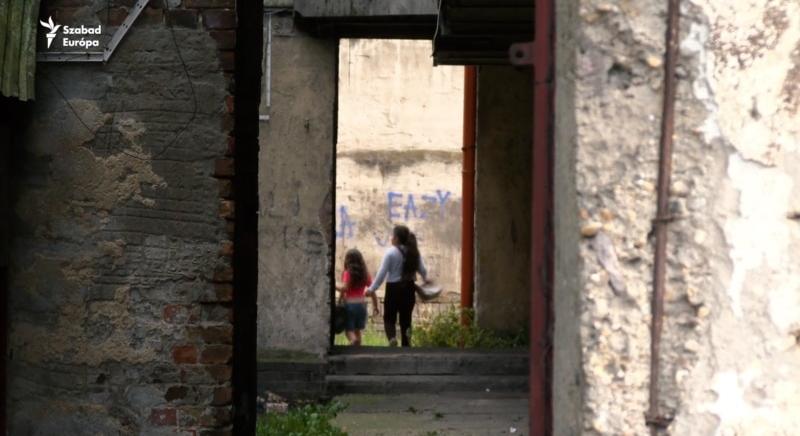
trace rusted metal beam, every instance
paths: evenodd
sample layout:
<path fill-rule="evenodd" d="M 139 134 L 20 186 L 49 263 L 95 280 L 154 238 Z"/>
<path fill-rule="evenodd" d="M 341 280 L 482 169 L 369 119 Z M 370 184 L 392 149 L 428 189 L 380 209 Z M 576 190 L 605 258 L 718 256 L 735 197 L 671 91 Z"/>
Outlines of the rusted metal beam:
<path fill-rule="evenodd" d="M 552 131 L 553 111 L 552 99 L 553 91 L 553 54 L 554 0 L 535 0 L 533 56 L 535 63 L 533 70 L 533 104 L 531 214 L 531 285 L 530 308 L 530 338 L 529 411 L 530 436 L 546 436 L 552 434 L 551 378 L 552 370 L 552 349 L 551 345 L 553 261 L 554 242 L 552 234 L 552 206 L 553 202 L 552 179 L 553 157 Z"/>
<path fill-rule="evenodd" d="M 660 350 L 664 311 L 664 295 L 666 264 L 667 226 L 671 218 L 669 211 L 669 193 L 672 165 L 672 154 L 674 134 L 674 112 L 676 88 L 676 68 L 678 49 L 680 6 L 680 0 L 668 0 L 668 10 L 664 72 L 664 93 L 663 97 L 657 190 L 657 206 L 656 217 L 653 223 L 655 236 L 655 248 L 654 255 L 651 332 L 650 382 L 649 391 L 649 408 L 646 418 L 646 422 L 654 436 L 658 434 L 659 430 L 667 427 L 672 420 L 660 412 L 659 384 L 660 364 Z"/>
<path fill-rule="evenodd" d="M 461 325 L 467 325 L 472 321 L 465 309 L 472 309 L 474 292 L 474 215 L 476 131 L 477 89 L 477 66 L 465 66 L 464 71 L 463 133 L 462 202 L 461 265 Z"/>

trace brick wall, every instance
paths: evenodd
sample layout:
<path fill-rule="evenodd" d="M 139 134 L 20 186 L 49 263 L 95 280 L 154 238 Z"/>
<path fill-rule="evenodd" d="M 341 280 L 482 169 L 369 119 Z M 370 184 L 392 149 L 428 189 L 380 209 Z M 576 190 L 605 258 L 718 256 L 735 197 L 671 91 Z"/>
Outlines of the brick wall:
<path fill-rule="evenodd" d="M 10 273 L 9 430 L 11 434 L 170 434 L 200 435 L 232 434 L 232 357 L 233 149 L 233 80 L 236 17 L 234 0 L 152 0 L 107 64 L 39 64 L 36 104 L 15 163 Z M 44 3 L 42 15 L 65 25 L 119 25 L 135 1 L 55 0 Z"/>

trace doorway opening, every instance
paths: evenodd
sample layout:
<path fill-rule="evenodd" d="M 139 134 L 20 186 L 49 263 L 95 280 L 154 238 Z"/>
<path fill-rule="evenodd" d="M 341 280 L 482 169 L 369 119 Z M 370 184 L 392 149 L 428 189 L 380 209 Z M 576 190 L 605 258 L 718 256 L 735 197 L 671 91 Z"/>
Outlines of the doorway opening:
<path fill-rule="evenodd" d="M 420 234 L 421 251 L 426 260 L 431 256 L 425 232 L 416 229 L 453 205 L 454 223 L 442 218 L 442 232 L 458 237 L 461 229 L 459 200 L 463 192 L 459 170 L 443 181 L 444 190 L 422 184 L 423 176 L 414 166 L 440 166 L 445 173 L 448 153 L 393 147 L 376 154 L 375 143 L 392 141 L 393 130 L 370 140 L 368 129 L 400 123 L 383 114 L 377 97 L 365 98 L 349 107 L 358 121 L 349 138 L 346 130 L 345 71 L 352 86 L 356 62 L 368 77 L 383 80 L 407 92 L 409 81 L 395 78 L 394 73 L 410 68 L 410 62 L 386 60 L 375 55 L 353 56 L 354 46 L 371 40 L 339 40 L 347 35 L 319 35 L 305 31 L 290 17 L 275 13 L 267 41 L 269 112 L 262 113 L 259 164 L 259 280 L 258 305 L 259 389 L 281 393 L 336 396 L 357 393 L 419 391 L 426 388 L 439 392 L 511 392 L 527 401 L 529 362 L 542 360 L 542 354 L 518 349 L 511 379 L 494 366 L 508 361 L 508 356 L 498 360 L 496 349 L 478 356 L 463 350 L 441 350 L 435 359 L 418 349 L 404 350 L 336 346 L 331 336 L 335 281 L 341 277 L 344 250 L 355 247 L 366 251 L 366 243 L 378 247 L 367 264 L 374 275 L 394 224 L 403 222 Z M 530 68 L 515 68 L 508 65 L 477 66 L 477 152 L 474 239 L 475 322 L 489 330 L 502 331 L 509 321 L 524 328 L 528 326 L 531 294 L 543 290 L 531 283 L 532 181 L 533 79 Z M 450 138 L 454 143 L 450 161 L 460 162 L 462 100 L 422 120 L 436 126 L 436 117 L 445 114 L 456 119 Z M 451 305 L 457 307 L 460 283 L 449 288 Z M 380 87 L 357 82 L 363 92 L 381 95 Z M 460 248 L 456 248 L 447 260 L 459 265 L 450 272 L 459 272 Z M 403 91 L 382 96 L 391 103 L 402 103 Z M 443 267 L 427 262 L 429 271 L 440 280 Z M 431 43 L 427 44 L 422 64 L 430 67 Z M 378 317 L 375 338 L 385 344 Z M 411 180 L 406 187 L 400 184 L 401 169 Z M 531 351 L 547 345 L 536 336 Z M 454 83 L 463 85 L 464 72 L 454 75 Z M 407 42 L 378 40 L 381 44 L 398 44 Z M 371 180 L 365 187 L 352 183 Z M 465 358 L 478 367 L 464 366 Z M 395 47 L 395 55 L 408 52 Z M 373 111 L 382 117 L 369 119 Z"/>
<path fill-rule="evenodd" d="M 337 116 L 335 222 L 335 280 L 341 281 L 346 251 L 355 249 L 361 253 L 372 276 L 377 273 L 384 253 L 391 247 L 392 226 L 399 224 L 407 226 L 416 236 L 425 266 L 442 290 L 438 297 L 426 302 L 418 299 L 413 311 L 413 322 L 417 335 L 416 345 L 432 345 L 425 335 L 427 326 L 436 320 L 442 322 L 459 306 L 461 279 L 461 202 L 462 142 L 463 67 L 433 67 L 430 58 L 431 42 L 422 40 L 378 39 L 340 39 L 339 44 Z M 369 316 L 367 326 L 363 333 L 362 346 L 388 346 L 382 316 Z M 385 285 L 376 290 L 381 313 L 385 298 Z M 349 344 L 343 332 L 335 336 L 334 345 Z"/>

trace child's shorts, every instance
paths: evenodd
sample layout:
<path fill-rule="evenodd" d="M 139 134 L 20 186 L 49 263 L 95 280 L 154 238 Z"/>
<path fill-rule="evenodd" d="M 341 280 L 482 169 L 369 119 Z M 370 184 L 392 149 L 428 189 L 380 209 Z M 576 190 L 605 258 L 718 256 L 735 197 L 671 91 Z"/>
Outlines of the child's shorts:
<path fill-rule="evenodd" d="M 345 330 L 348 331 L 362 330 L 365 328 L 367 316 L 367 303 L 346 303 L 345 307 L 346 309 L 346 326 Z"/>

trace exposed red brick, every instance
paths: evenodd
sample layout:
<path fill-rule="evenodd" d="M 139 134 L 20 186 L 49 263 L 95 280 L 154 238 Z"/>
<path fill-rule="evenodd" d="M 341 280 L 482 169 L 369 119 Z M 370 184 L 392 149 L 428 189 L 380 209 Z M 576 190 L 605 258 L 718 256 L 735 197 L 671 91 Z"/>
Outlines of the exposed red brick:
<path fill-rule="evenodd" d="M 210 304 L 202 304 L 202 316 L 201 320 L 204 322 L 217 323 L 233 323 L 233 311 L 228 303 L 212 303 Z"/>
<path fill-rule="evenodd" d="M 227 143 L 228 149 L 227 155 L 232 157 L 235 153 L 235 137 L 233 136 L 229 136 L 228 139 Z"/>
<path fill-rule="evenodd" d="M 187 8 L 234 8 L 235 4 L 235 0 L 183 0 L 183 6 Z"/>
<path fill-rule="evenodd" d="M 202 315 L 202 307 L 198 305 L 190 307 L 189 312 L 189 316 L 188 323 L 196 323 L 201 319 Z"/>
<path fill-rule="evenodd" d="M 182 305 L 166 305 L 163 310 L 163 318 L 166 322 L 171 323 L 182 323 L 186 322 L 189 318 L 190 312 L 189 307 Z"/>
<path fill-rule="evenodd" d="M 233 270 L 232 266 L 228 265 L 219 265 L 215 270 L 212 278 L 212 282 L 217 283 L 228 283 L 233 281 Z"/>
<path fill-rule="evenodd" d="M 235 204 L 233 200 L 221 200 L 220 202 L 219 213 L 221 217 L 226 219 L 233 220 L 235 216 Z"/>
<path fill-rule="evenodd" d="M 216 40 L 217 44 L 217 49 L 222 50 L 231 50 L 235 49 L 236 39 L 235 31 L 231 30 L 215 30 L 208 33 Z"/>
<path fill-rule="evenodd" d="M 206 407 L 190 406 L 182 406 L 178 408 L 178 422 L 181 427 L 192 427 L 197 426 L 202 415 Z"/>
<path fill-rule="evenodd" d="M 231 366 L 225 365 L 210 365 L 205 367 L 208 374 L 215 380 L 222 383 L 231 381 L 232 371 Z"/>
<path fill-rule="evenodd" d="M 218 326 L 206 326 L 188 327 L 187 334 L 189 340 L 194 341 L 202 342 L 206 344 L 232 344 L 233 334 L 233 330 L 232 325 L 222 325 Z"/>
<path fill-rule="evenodd" d="M 220 62 L 221 67 L 223 71 L 235 71 L 235 52 L 232 50 L 218 50 L 218 55 Z"/>
<path fill-rule="evenodd" d="M 234 245 L 232 241 L 228 240 L 223 242 L 221 245 L 220 252 L 219 252 L 221 256 L 228 257 L 232 257 L 234 250 Z"/>
<path fill-rule="evenodd" d="M 192 364 L 197 363 L 198 357 L 198 349 L 193 345 L 185 345 L 181 346 L 177 346 L 173 347 L 172 352 L 172 356 L 175 363 L 182 364 Z"/>
<path fill-rule="evenodd" d="M 158 8 L 146 7 L 142 12 L 138 18 L 137 17 L 136 25 L 147 24 L 151 25 L 156 24 L 160 24 L 164 22 L 164 13 L 162 9 Z M 161 3 L 160 0 L 150 1 L 148 5 L 152 5 L 156 3 Z"/>
<path fill-rule="evenodd" d="M 199 424 L 205 427 L 223 427 L 231 423 L 232 412 L 230 407 L 210 407 L 205 410 L 199 421 Z M 200 434 L 206 434 L 205 432 Z"/>
<path fill-rule="evenodd" d="M 152 409 L 150 415 L 149 420 L 152 425 L 157 426 L 175 426 L 177 423 L 177 414 L 176 409 L 172 408 L 160 408 L 158 409 Z"/>
<path fill-rule="evenodd" d="M 233 114 L 234 112 L 234 96 L 228 94 L 225 98 L 225 104 L 226 110 L 228 114 Z"/>
<path fill-rule="evenodd" d="M 232 403 L 232 398 L 233 392 L 231 387 L 219 387 L 214 390 L 214 396 L 211 405 L 216 406 L 221 406 L 228 405 Z"/>
<path fill-rule="evenodd" d="M 85 8 L 79 7 L 58 7 L 60 8 L 53 9 L 52 12 L 48 11 L 48 14 L 53 16 L 54 21 L 57 22 L 73 23 L 77 21 L 75 17 L 81 12 L 85 11 Z"/>
<path fill-rule="evenodd" d="M 233 177 L 235 172 L 234 167 L 234 160 L 230 158 L 225 158 L 216 160 L 215 165 L 214 176 L 220 178 L 226 178 Z"/>
<path fill-rule="evenodd" d="M 167 11 L 167 23 L 172 26 L 176 26 L 190 28 L 197 28 L 198 24 L 198 12 L 194 10 L 182 9 L 171 9 Z"/>
<path fill-rule="evenodd" d="M 233 287 L 231 283 L 214 283 L 213 288 L 209 289 L 202 293 L 199 299 L 199 303 L 227 303 L 232 301 L 233 297 Z"/>
<path fill-rule="evenodd" d="M 236 20 L 235 11 L 230 9 L 210 9 L 202 11 L 202 17 L 206 28 L 211 29 L 234 29 L 236 26 Z"/>
<path fill-rule="evenodd" d="M 172 401 L 178 399 L 182 399 L 186 397 L 188 390 L 187 386 L 181 386 L 178 385 L 174 386 L 170 386 L 167 390 L 165 394 L 165 401 Z M 216 399 L 216 393 L 215 396 Z"/>
<path fill-rule="evenodd" d="M 225 132 L 229 132 L 233 131 L 234 125 L 234 117 L 232 111 L 226 113 L 222 115 L 221 130 Z M 232 104 L 232 99 L 231 102 Z M 227 111 L 227 106 L 226 108 Z M 227 105 L 227 101 L 226 104 Z"/>
<path fill-rule="evenodd" d="M 231 180 L 223 179 L 219 179 L 219 195 L 221 198 L 230 199 L 233 197 L 233 185 Z"/>
<path fill-rule="evenodd" d="M 215 289 L 216 301 L 221 302 L 230 302 L 233 300 L 233 296 L 234 290 L 232 285 L 228 283 L 219 283 L 215 285 Z"/>
<path fill-rule="evenodd" d="M 231 362 L 232 358 L 232 346 L 228 345 L 209 345 L 203 349 L 200 358 L 200 363 L 209 364 L 227 364 Z"/>
<path fill-rule="evenodd" d="M 129 12 L 128 8 L 122 7 L 114 7 L 106 11 L 102 11 L 98 13 L 105 21 L 107 16 L 107 26 L 120 26 L 127 16 L 128 16 Z"/>

